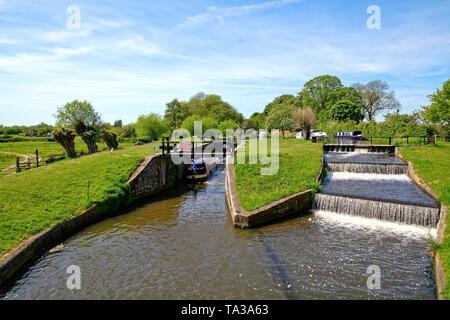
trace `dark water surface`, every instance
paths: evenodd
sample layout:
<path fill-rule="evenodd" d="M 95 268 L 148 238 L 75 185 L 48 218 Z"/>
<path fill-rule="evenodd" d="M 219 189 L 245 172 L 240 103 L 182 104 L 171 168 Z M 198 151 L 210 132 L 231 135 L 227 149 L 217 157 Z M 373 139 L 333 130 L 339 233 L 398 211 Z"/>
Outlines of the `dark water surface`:
<path fill-rule="evenodd" d="M 220 169 L 207 184 L 195 191 L 191 190 L 178 196 L 144 205 L 127 214 L 115 217 L 94 225 L 65 242 L 63 250 L 46 254 L 4 295 L 4 299 L 292 299 L 434 299 L 434 285 L 431 270 L 427 232 L 420 229 L 387 228 L 360 223 L 332 214 L 332 218 L 318 213 L 250 230 L 235 229 L 229 220 L 225 205 L 224 172 Z M 71 265 L 78 265 L 81 269 L 81 290 L 68 290 L 66 268 Z M 377 264 L 381 270 L 381 290 L 367 290 L 367 267 Z"/>

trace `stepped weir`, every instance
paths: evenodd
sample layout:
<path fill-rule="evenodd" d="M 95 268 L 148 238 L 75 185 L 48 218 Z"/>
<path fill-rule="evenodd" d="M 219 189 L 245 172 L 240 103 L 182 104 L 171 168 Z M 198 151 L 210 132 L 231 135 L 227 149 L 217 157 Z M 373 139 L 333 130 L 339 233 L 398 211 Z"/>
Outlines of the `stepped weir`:
<path fill-rule="evenodd" d="M 408 176 L 408 164 L 392 154 L 384 152 L 380 153 L 372 152 L 347 152 L 327 151 L 337 149 L 329 148 L 324 148 L 324 159 L 328 173 L 321 190 L 315 197 L 313 206 L 315 210 L 328 211 L 343 214 L 359 216 L 386 221 L 436 228 L 438 223 L 440 212 L 439 206 L 433 198 L 422 190 Z"/>

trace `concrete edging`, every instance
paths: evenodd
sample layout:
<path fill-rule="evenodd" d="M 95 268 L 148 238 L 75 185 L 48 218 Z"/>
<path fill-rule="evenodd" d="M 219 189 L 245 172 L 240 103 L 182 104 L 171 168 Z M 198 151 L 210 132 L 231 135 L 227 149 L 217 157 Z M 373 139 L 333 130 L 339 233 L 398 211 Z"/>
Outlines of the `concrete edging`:
<path fill-rule="evenodd" d="M 408 175 L 420 188 L 434 199 L 438 203 L 440 207 L 440 211 L 439 220 L 437 228 L 437 235 L 436 240 L 438 244 L 442 244 L 444 237 L 444 233 L 447 227 L 447 221 L 448 208 L 443 204 L 439 200 L 436 194 L 420 176 L 415 172 L 413 164 L 409 161 L 408 161 L 401 155 L 400 151 L 396 146 L 395 151 L 395 155 L 405 161 L 408 165 Z M 440 300 L 444 299 L 443 295 L 446 285 L 445 271 L 444 271 L 442 259 L 438 251 L 433 258 L 433 263 L 435 274 L 436 287 L 437 291 L 437 295 Z"/>
<path fill-rule="evenodd" d="M 11 281 L 32 262 L 49 250 L 83 229 L 93 224 L 112 216 L 116 212 L 105 212 L 99 209 L 101 202 L 86 210 L 60 223 L 29 238 L 23 242 L 4 256 L 5 257 L 0 263 L 0 288 Z M 163 165 L 164 156 L 160 154 L 145 157 L 144 161 L 136 168 L 126 183 L 130 186 L 130 190 L 132 194 L 131 203 L 145 196 L 155 194 L 171 186 L 181 174 L 179 169 L 177 178 L 175 174 L 171 179 L 169 169 L 175 168 L 175 166 L 169 168 L 170 164 Z M 149 170 L 154 170 L 155 165 L 160 167 L 158 171 L 159 175 L 153 185 L 154 190 L 152 191 L 145 187 L 137 189 L 136 185 L 148 183 Z M 117 210 L 131 204 L 123 202 Z"/>
<path fill-rule="evenodd" d="M 227 207 L 233 222 L 234 226 L 244 228 L 252 227 L 290 216 L 298 212 L 303 212 L 311 210 L 312 207 L 315 190 L 310 189 L 283 198 L 261 207 L 248 212 L 241 207 L 236 189 L 235 178 L 235 168 L 234 164 L 226 164 L 226 199 Z M 317 182 L 323 182 L 325 166 L 323 156 L 319 174 L 316 179 Z"/>

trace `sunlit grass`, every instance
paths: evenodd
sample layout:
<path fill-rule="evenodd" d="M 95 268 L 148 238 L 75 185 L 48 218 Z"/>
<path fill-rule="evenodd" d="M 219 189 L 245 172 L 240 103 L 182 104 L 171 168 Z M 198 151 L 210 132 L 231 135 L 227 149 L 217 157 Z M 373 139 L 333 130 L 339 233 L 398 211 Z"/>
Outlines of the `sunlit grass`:
<path fill-rule="evenodd" d="M 322 144 L 307 141 L 292 139 L 280 139 L 280 165 L 278 173 L 274 175 L 261 175 L 261 164 L 236 164 L 236 185 L 241 206 L 248 211 L 255 209 L 287 196 L 310 189 L 320 189 L 320 184 L 316 182 L 316 178 L 320 171 L 322 156 Z"/>
<path fill-rule="evenodd" d="M 31 236 L 73 216 L 96 203 L 105 203 L 102 209 L 113 209 L 119 204 L 129 199 L 128 188 L 125 183 L 130 175 L 146 156 L 154 153 L 154 144 L 139 146 L 134 146 L 113 152 L 107 151 L 70 160 L 66 160 L 13 175 L 0 176 L 0 260 L 3 255 Z M 90 186 L 88 199 L 88 182 Z"/>

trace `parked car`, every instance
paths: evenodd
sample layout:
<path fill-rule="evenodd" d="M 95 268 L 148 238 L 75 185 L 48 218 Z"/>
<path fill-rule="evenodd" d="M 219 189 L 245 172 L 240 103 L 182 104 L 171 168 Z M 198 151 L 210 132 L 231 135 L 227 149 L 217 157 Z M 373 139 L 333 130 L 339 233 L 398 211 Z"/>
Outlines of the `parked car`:
<path fill-rule="evenodd" d="M 363 135 L 361 131 L 352 131 L 348 132 L 337 132 L 334 136 L 334 138 L 338 140 L 338 142 L 349 143 L 357 143 L 355 142 L 366 140 Z"/>
<path fill-rule="evenodd" d="M 312 130 L 311 133 L 311 138 L 328 138 L 327 134 L 324 132 L 320 130 Z"/>

